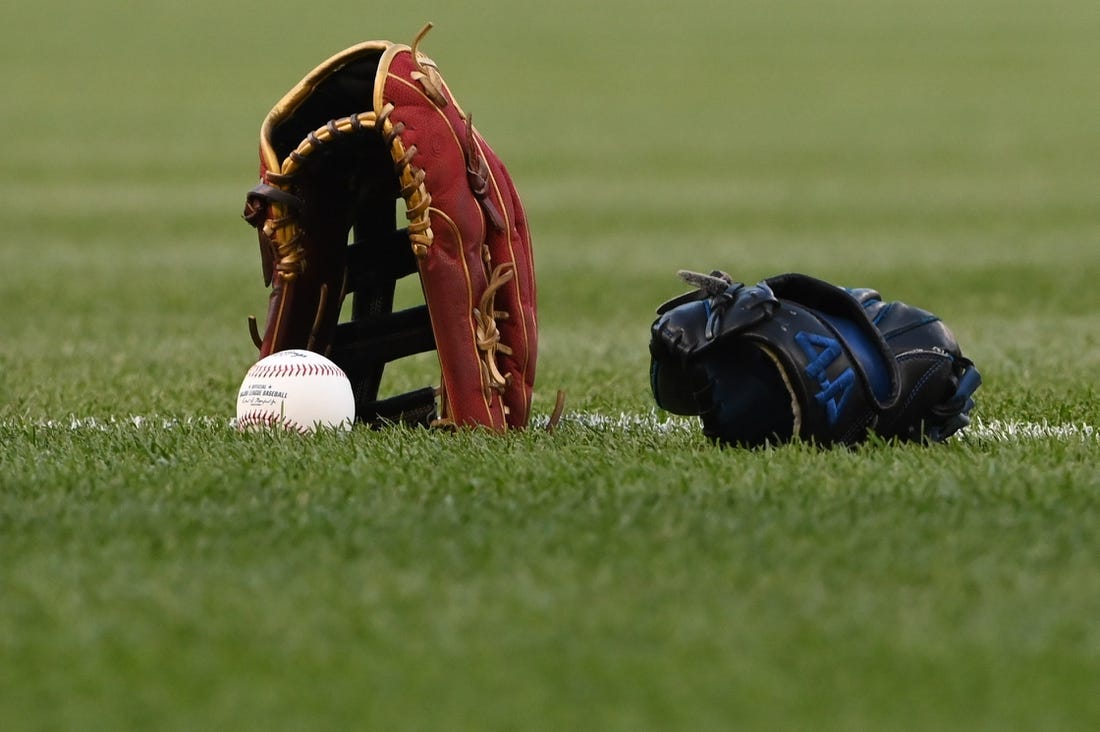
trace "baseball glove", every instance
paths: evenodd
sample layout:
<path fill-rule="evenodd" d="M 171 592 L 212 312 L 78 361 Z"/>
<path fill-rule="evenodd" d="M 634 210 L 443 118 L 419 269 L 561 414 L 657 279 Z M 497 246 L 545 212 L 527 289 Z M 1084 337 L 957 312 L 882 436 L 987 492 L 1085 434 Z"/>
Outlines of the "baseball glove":
<path fill-rule="evenodd" d="M 528 421 L 537 354 L 536 291 L 530 239 L 524 209 L 507 170 L 456 102 L 434 62 L 417 50 L 429 23 L 409 46 L 383 41 L 364 42 L 327 59 L 291 89 L 266 116 L 260 134 L 260 183 L 248 193 L 243 218 L 258 230 L 264 281 L 271 288 L 264 335 L 251 317 L 250 330 L 262 356 L 299 347 L 326 355 L 343 369 L 354 386 L 357 419 L 374 425 L 391 421 L 456 426 L 483 426 L 495 431 L 524 427 Z M 390 361 L 436 350 L 441 370 L 441 385 L 379 399 L 383 370 Z M 396 281 L 418 273 L 425 304 L 393 312 Z M 402 208 L 409 224 L 399 230 L 395 222 Z"/>
<path fill-rule="evenodd" d="M 942 441 L 966 425 L 981 378 L 973 363 L 962 355 L 955 338 L 939 318 L 926 311 L 900 302 L 886 302 L 872 289 L 848 290 L 802 274 L 783 274 L 748 287 L 717 270 L 709 275 L 681 272 L 683 278 L 698 289 L 661 305 L 651 331 L 651 387 L 658 406 L 675 414 L 700 415 L 704 434 L 718 442 L 747 446 L 786 442 L 796 438 L 821 445 L 858 443 L 872 433 L 888 440 Z"/>

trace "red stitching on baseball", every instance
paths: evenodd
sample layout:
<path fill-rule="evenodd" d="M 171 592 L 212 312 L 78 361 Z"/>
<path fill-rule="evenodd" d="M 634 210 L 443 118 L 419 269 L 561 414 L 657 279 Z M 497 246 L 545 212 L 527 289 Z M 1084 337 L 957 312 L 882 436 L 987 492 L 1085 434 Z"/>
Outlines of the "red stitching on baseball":
<path fill-rule="evenodd" d="M 308 434 L 312 431 L 307 427 L 290 418 L 282 417 L 276 413 L 254 410 L 237 417 L 236 425 L 239 430 L 245 428 L 253 426 L 262 426 L 267 427 L 280 426 L 287 430 L 293 430 L 303 434 Z"/>
<path fill-rule="evenodd" d="M 338 367 L 326 364 L 270 364 L 260 365 L 256 364 L 250 369 L 247 375 L 251 378 L 274 378 L 304 376 L 346 376 L 345 372 Z"/>

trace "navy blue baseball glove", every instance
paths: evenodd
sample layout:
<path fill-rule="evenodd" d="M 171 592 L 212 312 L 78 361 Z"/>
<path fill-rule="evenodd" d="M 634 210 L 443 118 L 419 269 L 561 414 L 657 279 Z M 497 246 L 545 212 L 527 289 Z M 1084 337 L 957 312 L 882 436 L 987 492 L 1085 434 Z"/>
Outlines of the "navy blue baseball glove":
<path fill-rule="evenodd" d="M 784 443 L 796 438 L 821 445 L 856 444 L 874 433 L 887 440 L 942 441 L 969 424 L 974 394 L 982 379 L 971 361 L 963 356 L 954 335 L 933 313 L 899 302 L 886 302 L 872 289 L 845 289 L 802 274 L 782 274 L 748 287 L 718 270 L 709 275 L 681 271 L 681 277 L 698 289 L 662 304 L 651 330 L 651 386 L 658 406 L 675 414 L 700 416 L 704 433 L 718 442 L 747 446 Z"/>

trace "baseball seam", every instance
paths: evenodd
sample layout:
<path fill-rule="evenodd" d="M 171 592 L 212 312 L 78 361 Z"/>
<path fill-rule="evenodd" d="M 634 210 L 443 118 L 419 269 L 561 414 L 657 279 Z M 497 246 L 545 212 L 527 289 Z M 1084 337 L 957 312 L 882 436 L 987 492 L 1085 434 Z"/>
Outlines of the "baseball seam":
<path fill-rule="evenodd" d="M 280 426 L 288 430 L 293 430 L 303 434 L 309 434 L 312 430 L 291 419 L 274 412 L 258 410 L 253 410 L 238 416 L 236 420 L 236 426 L 239 431 L 248 427 L 257 426 L 267 427 Z"/>
<path fill-rule="evenodd" d="M 261 365 L 257 364 L 249 370 L 247 376 L 251 378 L 273 378 L 307 376 L 347 376 L 340 368 L 324 364 L 269 364 Z"/>

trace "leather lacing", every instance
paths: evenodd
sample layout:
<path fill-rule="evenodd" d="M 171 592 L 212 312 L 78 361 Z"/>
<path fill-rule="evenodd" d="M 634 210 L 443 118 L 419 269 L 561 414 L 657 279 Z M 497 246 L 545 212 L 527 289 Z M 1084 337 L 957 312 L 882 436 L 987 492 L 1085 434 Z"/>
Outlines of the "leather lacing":
<path fill-rule="evenodd" d="M 270 218 L 265 221 L 262 229 L 265 236 L 274 243 L 277 253 L 274 269 L 279 272 L 284 281 L 292 281 L 306 270 L 305 248 L 301 245 L 302 233 L 295 217 L 288 215 L 275 218 Z M 269 173 L 268 180 L 281 176 L 271 176 Z"/>
<path fill-rule="evenodd" d="M 495 296 L 498 290 L 515 277 L 514 263 L 503 263 L 491 271 L 488 284 L 479 301 L 472 311 L 475 323 L 475 342 L 480 354 L 481 379 L 484 397 L 489 400 L 493 392 L 503 392 L 512 379 L 511 374 L 505 375 L 501 373 L 496 362 L 496 353 L 512 355 L 511 348 L 502 343 L 497 321 L 509 318 L 509 312 L 495 309 Z M 430 423 L 431 428 L 457 429 L 457 425 L 451 417 L 440 417 Z M 446 404 L 446 392 L 442 386 L 436 391 L 441 403 Z M 504 413 L 508 413 L 508 407 L 504 405 Z M 484 256 L 488 264 L 488 252 Z"/>
<path fill-rule="evenodd" d="M 418 50 L 419 44 L 429 31 L 435 26 L 429 21 L 421 29 L 413 40 L 411 48 L 411 57 L 418 70 L 411 73 L 411 78 L 419 83 L 424 90 L 426 95 L 440 108 L 448 107 L 448 101 L 443 93 L 443 82 L 437 68 L 433 65 L 423 63 L 422 56 Z"/>
<path fill-rule="evenodd" d="M 412 161 L 417 153 L 416 145 L 405 146 L 401 136 L 405 129 L 404 123 L 393 123 L 390 118 L 394 110 L 393 103 L 386 103 L 375 121 L 391 153 L 394 163 L 394 169 L 399 181 L 401 195 L 406 204 L 406 217 L 409 222 L 407 229 L 410 243 L 414 253 L 419 258 L 425 256 L 434 239 L 428 214 L 432 199 L 424 185 L 425 171 L 415 166 Z"/>
<path fill-rule="evenodd" d="M 267 172 L 265 182 L 286 193 L 293 185 L 295 175 L 317 150 L 337 139 L 367 129 L 378 129 L 391 153 L 400 187 L 400 194 L 406 204 L 406 217 L 409 221 L 408 234 L 413 251 L 418 257 L 425 256 L 434 238 L 428 214 L 432 199 L 424 185 L 426 172 L 412 163 L 418 151 L 415 145 L 406 146 L 400 137 L 406 128 L 403 123 L 393 123 L 389 117 L 395 109 L 392 103 L 387 103 L 379 114 L 366 112 L 331 121 L 310 133 L 284 161 L 279 172 Z M 302 233 L 298 225 L 301 205 L 294 196 L 271 196 L 256 192 L 255 196 L 270 198 L 271 216 L 262 224 L 263 233 L 275 243 L 277 257 L 274 267 L 288 282 L 306 270 L 305 251 L 301 245 Z M 256 205 L 251 202 L 246 209 L 246 218 L 255 218 Z"/>
<path fill-rule="evenodd" d="M 279 172 L 267 171 L 263 182 L 252 191 L 246 204 L 244 218 L 250 223 L 261 228 L 263 234 L 274 246 L 272 267 L 286 281 L 292 281 L 304 272 L 307 265 L 305 249 L 302 245 L 303 233 L 299 224 L 302 213 L 302 201 L 290 192 L 293 188 L 296 175 L 317 150 L 339 138 L 375 127 L 377 116 L 372 112 L 365 112 L 330 121 L 312 132 L 284 159 Z M 265 201 L 267 217 L 261 224 L 260 217 L 265 211 Z"/>
<path fill-rule="evenodd" d="M 513 279 L 515 275 L 514 263 L 508 262 L 499 265 L 492 270 L 487 287 L 481 297 L 478 306 L 472 310 L 476 325 L 475 329 L 476 345 L 481 352 L 481 366 L 484 395 L 488 398 L 492 391 L 503 392 L 511 380 L 511 374 L 502 375 L 496 362 L 496 353 L 511 355 L 513 350 L 501 342 L 501 336 L 496 322 L 510 317 L 509 312 L 494 310 L 495 296 L 498 290 Z"/>
<path fill-rule="evenodd" d="M 512 381 L 512 374 L 502 375 L 496 363 L 496 354 L 501 353 L 510 356 L 513 352 L 511 348 L 500 342 L 501 337 L 497 325 L 499 320 L 507 320 L 510 316 L 509 312 L 495 309 L 495 294 L 515 277 L 515 264 L 510 262 L 499 265 L 493 269 L 487 286 L 479 302 L 473 311 L 476 324 L 475 332 L 477 347 L 482 351 L 481 358 L 482 379 L 485 396 L 489 397 L 492 391 L 502 392 Z M 553 432 L 558 425 L 564 412 L 565 394 L 563 390 L 558 390 L 554 407 L 545 427 L 546 432 Z M 437 425 L 453 427 L 452 423 Z M 505 405 L 505 414 L 509 410 Z"/>

